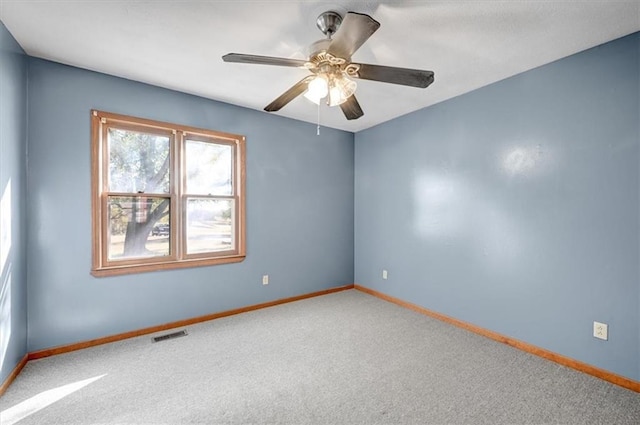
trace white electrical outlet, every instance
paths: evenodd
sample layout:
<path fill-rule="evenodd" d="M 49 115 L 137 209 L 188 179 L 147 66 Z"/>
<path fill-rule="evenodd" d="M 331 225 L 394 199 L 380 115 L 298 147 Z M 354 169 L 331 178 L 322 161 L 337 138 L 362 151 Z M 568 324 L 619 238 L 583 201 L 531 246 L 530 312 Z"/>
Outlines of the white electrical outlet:
<path fill-rule="evenodd" d="M 262 284 L 264 285 L 268 285 L 269 283 L 269 276 L 267 275 L 263 275 L 262 280 Z"/>
<path fill-rule="evenodd" d="M 604 340 L 608 340 L 608 325 L 606 324 L 594 321 L 593 324 L 593 336 L 600 339 Z"/>
<path fill-rule="evenodd" d="M 382 277 L 385 281 L 388 277 L 388 273 L 387 270 L 382 270 Z"/>

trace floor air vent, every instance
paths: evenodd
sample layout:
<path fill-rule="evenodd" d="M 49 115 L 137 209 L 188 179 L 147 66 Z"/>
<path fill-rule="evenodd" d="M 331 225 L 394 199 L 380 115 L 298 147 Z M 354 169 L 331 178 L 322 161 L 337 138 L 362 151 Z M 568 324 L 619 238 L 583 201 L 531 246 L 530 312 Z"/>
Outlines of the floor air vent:
<path fill-rule="evenodd" d="M 179 331 L 163 335 L 151 338 L 153 342 L 159 342 L 184 336 L 187 336 L 188 334 L 186 330 L 183 330 Z"/>

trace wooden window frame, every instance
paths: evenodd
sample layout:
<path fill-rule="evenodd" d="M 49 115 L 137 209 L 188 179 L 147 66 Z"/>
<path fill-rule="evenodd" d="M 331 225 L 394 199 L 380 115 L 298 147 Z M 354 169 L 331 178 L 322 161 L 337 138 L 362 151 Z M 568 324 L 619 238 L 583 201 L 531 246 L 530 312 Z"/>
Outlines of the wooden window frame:
<path fill-rule="evenodd" d="M 244 136 L 117 114 L 92 109 L 91 118 L 92 256 L 92 265 L 91 274 L 98 277 L 164 270 L 242 262 L 246 256 L 245 199 L 245 156 L 246 141 Z M 168 194 L 145 194 L 150 197 L 165 198 L 170 199 L 170 252 L 169 256 L 150 257 L 120 260 L 108 260 L 108 196 L 138 197 L 144 194 L 108 192 L 109 157 L 106 135 L 109 127 L 169 136 L 170 150 L 170 188 Z M 184 150 L 187 139 L 231 146 L 233 154 L 232 161 L 232 194 L 221 196 L 204 196 L 210 199 L 216 198 L 231 199 L 234 204 L 232 226 L 233 249 L 226 251 L 187 254 L 186 243 L 186 200 L 199 196 L 186 193 L 185 162 Z"/>

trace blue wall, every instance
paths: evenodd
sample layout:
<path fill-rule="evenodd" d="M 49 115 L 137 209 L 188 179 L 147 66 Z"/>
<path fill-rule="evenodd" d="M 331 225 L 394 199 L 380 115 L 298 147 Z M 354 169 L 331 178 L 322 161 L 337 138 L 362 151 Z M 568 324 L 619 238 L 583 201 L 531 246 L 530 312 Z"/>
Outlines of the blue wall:
<path fill-rule="evenodd" d="M 3 24 L 0 21 L 0 384 L 4 382 L 11 372 L 27 352 L 27 287 L 25 241 L 26 235 L 25 204 L 26 152 L 27 123 L 26 110 L 27 80 L 27 57 Z"/>
<path fill-rule="evenodd" d="M 632 378 L 640 380 L 639 171 L 639 34 L 634 34 L 508 79 L 370 129 L 355 135 L 355 260 L 356 282 L 396 297 Z M 609 323 L 609 342 L 592 338 L 592 321 Z M 381 269 L 389 269 L 389 280 L 381 280 Z"/>
<path fill-rule="evenodd" d="M 318 138 L 314 125 L 212 101 L 185 94 L 32 58 L 29 62 L 29 141 L 28 193 L 29 215 L 28 255 L 29 351 L 75 342 L 353 283 L 353 206 L 354 150 L 352 133 L 324 128 Z M 245 135 L 247 139 L 247 257 L 243 263 L 104 278 L 91 277 L 90 118 L 91 108 L 112 112 Z M 262 274 L 270 274 L 270 285 L 262 286 Z"/>

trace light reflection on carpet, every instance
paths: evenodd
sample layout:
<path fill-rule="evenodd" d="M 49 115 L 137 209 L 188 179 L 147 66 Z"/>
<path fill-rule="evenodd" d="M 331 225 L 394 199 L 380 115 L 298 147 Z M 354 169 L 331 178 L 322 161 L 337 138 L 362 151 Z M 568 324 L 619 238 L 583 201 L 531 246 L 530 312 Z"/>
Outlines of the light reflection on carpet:
<path fill-rule="evenodd" d="M 83 388 L 84 387 L 107 375 L 103 374 L 95 377 L 75 382 L 48 390 L 40 393 L 10 408 L 0 412 L 0 425 L 12 425 L 32 414 Z"/>

